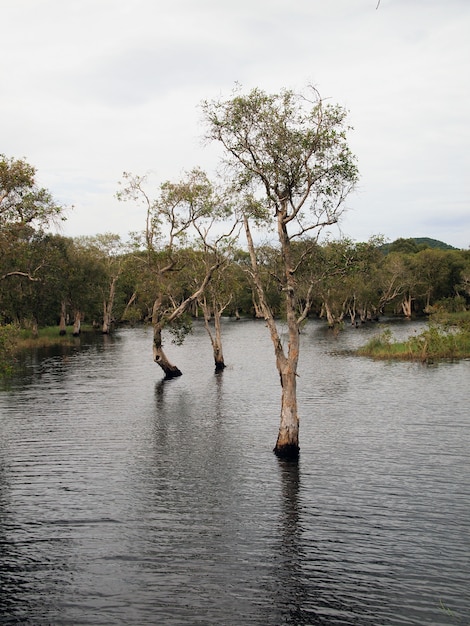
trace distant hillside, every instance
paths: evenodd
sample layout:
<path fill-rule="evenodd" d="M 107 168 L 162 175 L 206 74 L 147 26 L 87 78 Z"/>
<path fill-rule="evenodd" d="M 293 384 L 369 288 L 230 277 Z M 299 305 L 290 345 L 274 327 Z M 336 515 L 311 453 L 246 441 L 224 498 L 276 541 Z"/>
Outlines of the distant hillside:
<path fill-rule="evenodd" d="M 423 244 L 431 248 L 435 248 L 447 250 L 458 249 L 454 247 L 441 241 L 430 238 L 424 237 L 419 238 L 413 238 L 417 245 Z"/>
<path fill-rule="evenodd" d="M 397 252 L 414 253 L 418 252 L 422 249 L 426 248 L 430 248 L 446 250 L 455 250 L 456 248 L 444 242 L 434 239 L 426 237 L 422 237 L 418 238 L 400 238 L 392 242 L 393 243 L 384 244 L 381 248 L 385 254 L 393 251 Z"/>

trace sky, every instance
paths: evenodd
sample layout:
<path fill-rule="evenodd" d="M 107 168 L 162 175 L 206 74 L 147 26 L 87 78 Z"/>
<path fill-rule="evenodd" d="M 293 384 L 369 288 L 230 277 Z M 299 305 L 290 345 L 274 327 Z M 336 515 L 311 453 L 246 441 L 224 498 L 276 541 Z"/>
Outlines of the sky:
<path fill-rule="evenodd" d="M 201 101 L 229 97 L 238 83 L 246 93 L 256 87 L 271 93 L 314 85 L 323 99 L 349 110 L 349 144 L 358 161 L 360 180 L 355 191 L 348 196 L 344 218 L 332 237 L 345 236 L 360 242 L 380 234 L 390 241 L 400 237 L 432 237 L 464 250 L 470 247 L 470 0 L 170 0 L 2 0 L 0 51 L 0 152 L 8 157 L 24 158 L 37 169 L 37 182 L 48 189 L 59 203 L 72 207 L 60 233 L 72 237 L 113 232 L 125 238 L 130 231 L 144 230 L 144 208 L 115 199 L 123 171 L 141 175 L 150 173 L 153 189 L 166 180 L 176 181 L 196 165 L 214 174 L 221 154 L 216 145 L 205 145 Z"/>

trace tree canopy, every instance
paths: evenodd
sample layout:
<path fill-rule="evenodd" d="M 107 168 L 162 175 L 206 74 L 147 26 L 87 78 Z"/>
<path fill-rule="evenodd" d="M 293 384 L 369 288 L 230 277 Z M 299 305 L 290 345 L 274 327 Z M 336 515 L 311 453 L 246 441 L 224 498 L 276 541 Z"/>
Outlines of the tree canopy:
<path fill-rule="evenodd" d="M 0 155 L 0 232 L 9 229 L 18 229 L 30 225 L 36 227 L 45 227 L 53 221 L 64 217 L 64 207 L 55 202 L 49 191 L 38 186 L 36 180 L 36 169 L 24 160 L 20 159 L 8 158 L 4 155 Z"/>

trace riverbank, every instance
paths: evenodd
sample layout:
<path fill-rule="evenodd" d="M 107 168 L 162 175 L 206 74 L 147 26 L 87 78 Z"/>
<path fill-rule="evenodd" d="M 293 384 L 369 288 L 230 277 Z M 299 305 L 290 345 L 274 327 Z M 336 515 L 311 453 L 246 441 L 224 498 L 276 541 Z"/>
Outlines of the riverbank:
<path fill-rule="evenodd" d="M 82 335 L 98 332 L 92 325 L 82 325 L 80 331 L 80 335 L 74 337 L 71 326 L 63 336 L 59 332 L 59 326 L 41 327 L 35 335 L 31 329 L 23 329 L 19 331 L 15 343 L 15 348 L 19 350 L 31 348 L 42 348 L 57 345 L 75 345 L 77 339 Z"/>
<path fill-rule="evenodd" d="M 79 336 L 74 336 L 71 327 L 67 330 L 65 335 L 61 335 L 58 326 L 40 328 L 36 334 L 30 329 L 20 329 L 16 326 L 12 324 L 0 326 L 0 376 L 11 374 L 15 366 L 17 356 L 22 350 L 45 348 L 56 346 L 67 346 L 71 347 L 75 346 L 82 336 L 98 332 L 92 325 L 82 325 Z"/>

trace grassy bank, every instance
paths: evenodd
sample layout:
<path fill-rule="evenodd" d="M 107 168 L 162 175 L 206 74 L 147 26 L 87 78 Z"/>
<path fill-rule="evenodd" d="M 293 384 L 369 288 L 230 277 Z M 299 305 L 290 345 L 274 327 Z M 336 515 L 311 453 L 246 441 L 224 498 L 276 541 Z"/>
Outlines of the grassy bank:
<path fill-rule="evenodd" d="M 61 345 L 59 346 L 71 347 L 76 346 L 80 341 L 80 336 L 98 332 L 92 325 L 82 325 L 79 338 L 72 335 L 72 327 L 68 327 L 65 335 L 60 335 L 58 326 L 41 328 L 36 335 L 31 329 L 21 329 L 12 323 L 5 325 L 0 325 L 0 376 L 10 375 L 14 370 L 18 359 L 19 353 L 23 350 L 39 348 L 46 348 Z"/>
<path fill-rule="evenodd" d="M 361 356 L 366 356 L 378 359 L 414 360 L 419 361 L 449 360 L 465 358 L 470 358 L 470 314 L 461 315 L 457 316 L 437 317 L 430 319 L 428 328 L 418 335 L 411 337 L 403 342 L 394 341 L 391 330 L 386 328 L 378 335 L 374 337 L 364 346 L 358 349 L 356 353 Z"/>
<path fill-rule="evenodd" d="M 72 346 L 76 344 L 78 337 L 74 337 L 72 333 L 72 327 L 68 328 L 65 335 L 60 335 L 58 326 L 39 328 L 37 335 L 33 334 L 32 330 L 28 329 L 21 329 L 19 332 L 15 342 L 15 346 L 17 350 L 32 348 L 42 348 L 57 345 L 68 345 Z M 97 331 L 90 325 L 82 325 L 80 335 L 90 333 L 94 333 Z"/>

